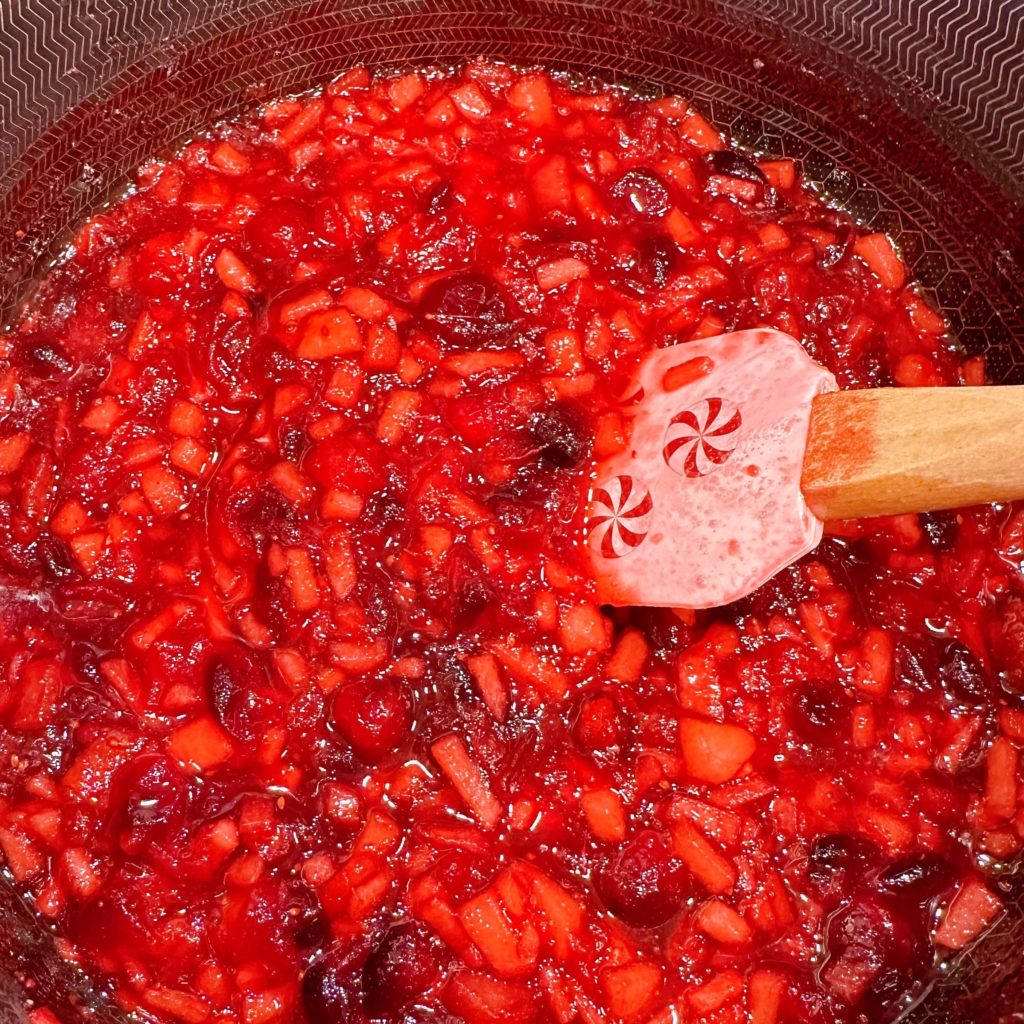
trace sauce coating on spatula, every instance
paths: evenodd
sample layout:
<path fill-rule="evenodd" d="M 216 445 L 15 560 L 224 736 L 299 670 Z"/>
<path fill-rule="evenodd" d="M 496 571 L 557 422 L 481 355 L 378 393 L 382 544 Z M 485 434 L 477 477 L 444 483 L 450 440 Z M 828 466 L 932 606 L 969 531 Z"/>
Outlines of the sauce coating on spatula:
<path fill-rule="evenodd" d="M 817 394 L 837 389 L 833 375 L 812 361 L 794 338 L 772 329 L 754 329 L 710 338 L 657 351 L 643 361 L 626 401 L 632 416 L 631 439 L 625 450 L 597 464 L 586 531 L 601 600 L 612 604 L 694 608 L 723 606 L 752 592 L 775 573 L 818 545 L 824 525 L 807 506 L 799 487 L 813 400 Z"/>

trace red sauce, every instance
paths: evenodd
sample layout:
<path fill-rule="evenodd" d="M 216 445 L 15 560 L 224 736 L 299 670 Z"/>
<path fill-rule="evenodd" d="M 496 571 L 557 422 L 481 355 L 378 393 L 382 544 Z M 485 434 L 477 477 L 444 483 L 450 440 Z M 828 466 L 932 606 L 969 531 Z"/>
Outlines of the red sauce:
<path fill-rule="evenodd" d="M 982 369 L 951 354 L 943 320 L 904 285 L 904 268 L 883 235 L 866 235 L 802 187 L 793 162 L 742 156 L 683 101 L 573 90 L 543 74 L 475 64 L 450 77 L 373 80 L 359 68 L 303 100 L 283 99 L 141 170 L 135 189 L 87 222 L 6 341 L 0 372 L 0 578 L 3 584 L 0 697 L 0 847 L 7 870 L 75 958 L 125 1007 L 180 1024 L 464 1020 L 472 1024 L 551 1021 L 880 1022 L 934 976 L 934 960 L 980 933 L 1000 912 L 998 865 L 1016 857 L 1024 830 L 1017 753 L 1024 736 L 1024 604 L 1019 594 L 1024 518 L 1005 508 L 834 525 L 820 549 L 739 605 L 701 614 L 598 608 L 578 543 L 589 461 L 625 443 L 618 396 L 632 366 L 649 348 L 766 323 L 794 334 L 846 387 L 978 380 Z"/>

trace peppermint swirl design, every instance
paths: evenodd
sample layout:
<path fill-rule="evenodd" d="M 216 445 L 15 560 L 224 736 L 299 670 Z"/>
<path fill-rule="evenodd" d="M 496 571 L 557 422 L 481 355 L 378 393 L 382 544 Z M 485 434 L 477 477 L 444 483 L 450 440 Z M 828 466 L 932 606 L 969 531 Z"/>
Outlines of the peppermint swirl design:
<path fill-rule="evenodd" d="M 667 465 L 677 474 L 691 478 L 701 477 L 709 474 L 726 462 L 738 444 L 738 432 L 742 421 L 740 411 L 734 404 L 718 397 L 704 399 L 673 417 L 666 430 L 663 456 Z"/>
<path fill-rule="evenodd" d="M 592 540 L 596 539 L 601 554 L 607 558 L 621 558 L 637 548 L 647 538 L 653 514 L 653 502 L 648 488 L 641 482 L 628 475 L 619 475 L 596 485 L 592 495 L 591 513 L 586 525 L 587 531 Z"/>

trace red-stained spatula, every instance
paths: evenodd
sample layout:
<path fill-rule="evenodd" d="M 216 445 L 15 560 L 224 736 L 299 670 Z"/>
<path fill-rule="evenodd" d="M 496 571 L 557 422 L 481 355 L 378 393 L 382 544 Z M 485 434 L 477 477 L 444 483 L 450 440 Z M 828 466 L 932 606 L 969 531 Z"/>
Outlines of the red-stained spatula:
<path fill-rule="evenodd" d="M 656 351 L 642 362 L 625 402 L 631 433 L 626 449 L 597 465 L 585 527 L 601 601 L 616 605 L 698 608 L 720 606 L 745 596 L 819 543 L 825 520 L 920 512 L 1024 497 L 1024 387 L 891 388 L 838 392 L 832 375 L 810 359 L 795 339 L 775 330 L 757 329 L 709 338 Z"/>

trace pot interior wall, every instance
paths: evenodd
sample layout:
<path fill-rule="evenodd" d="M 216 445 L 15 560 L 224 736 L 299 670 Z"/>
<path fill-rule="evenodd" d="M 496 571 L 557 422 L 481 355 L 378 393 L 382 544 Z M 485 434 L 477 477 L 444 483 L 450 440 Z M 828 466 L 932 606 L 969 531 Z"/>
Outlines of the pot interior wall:
<path fill-rule="evenodd" d="M 514 3 L 480 0 L 297 3 L 292 0 L 64 0 L 8 0 L 0 14 L 0 219 L 0 319 L 8 321 L 78 219 L 124 189 L 132 168 L 206 126 L 272 95 L 303 90 L 358 62 L 383 71 L 414 65 L 447 66 L 479 54 L 523 64 L 541 64 L 650 92 L 675 92 L 691 97 L 712 119 L 752 150 L 800 158 L 813 185 L 859 218 L 897 238 L 925 293 L 947 313 L 959 342 L 971 353 L 985 352 L 993 382 L 1024 381 L 1024 123 L 1012 113 L 1024 106 L 1019 40 L 1024 38 L 1024 10 L 953 0 L 939 12 L 929 0 L 835 0 L 826 4 L 809 0 L 533 0 Z M 915 1021 L 975 1021 L 1024 1008 L 1023 919 L 1015 915 L 954 972 L 952 982 L 910 1013 Z M 35 974 L 43 994 L 68 1010 L 97 1002 L 48 955 L 49 938 L 26 922 L 10 889 L 0 895 L 0 963 L 6 952 L 8 970 Z"/>

